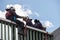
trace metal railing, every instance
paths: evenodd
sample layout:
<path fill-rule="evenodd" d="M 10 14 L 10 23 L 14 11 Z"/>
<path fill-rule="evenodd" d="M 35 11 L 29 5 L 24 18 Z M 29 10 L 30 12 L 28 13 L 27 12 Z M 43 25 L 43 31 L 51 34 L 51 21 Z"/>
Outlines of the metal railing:
<path fill-rule="evenodd" d="M 18 36 L 17 30 L 19 29 L 16 28 L 16 24 L 13 22 L 8 20 L 2 19 L 0 19 L 0 39 L 5 40 L 17 40 L 18 39 L 17 36 L 18 38 L 17 34 Z"/>
<path fill-rule="evenodd" d="M 0 39 L 5 40 L 53 40 L 53 35 L 50 34 L 45 31 L 32 27 L 28 26 L 26 26 L 27 30 L 26 28 L 26 35 L 24 35 L 18 34 L 18 28 L 16 24 L 16 23 L 13 22 L 5 19 L 0 19 Z"/>
<path fill-rule="evenodd" d="M 53 40 L 53 35 L 43 30 L 38 29 L 33 27 L 26 26 L 27 28 L 27 33 L 26 40 Z"/>

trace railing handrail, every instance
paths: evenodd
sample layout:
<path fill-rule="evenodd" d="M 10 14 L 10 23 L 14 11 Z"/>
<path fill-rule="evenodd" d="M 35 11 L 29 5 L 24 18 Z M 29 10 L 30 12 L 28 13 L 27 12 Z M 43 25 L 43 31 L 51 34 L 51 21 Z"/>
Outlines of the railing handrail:
<path fill-rule="evenodd" d="M 8 23 L 17 24 L 14 22 L 4 18 L 0 18 L 1 21 L 10 22 Z"/>
<path fill-rule="evenodd" d="M 27 28 L 38 31 L 45 33 L 48 33 L 45 31 L 34 27 L 26 26 Z"/>

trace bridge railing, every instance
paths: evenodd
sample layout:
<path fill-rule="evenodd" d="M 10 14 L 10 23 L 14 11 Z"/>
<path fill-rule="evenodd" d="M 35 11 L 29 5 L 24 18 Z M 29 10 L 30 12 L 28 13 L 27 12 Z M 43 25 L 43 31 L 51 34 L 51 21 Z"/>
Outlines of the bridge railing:
<path fill-rule="evenodd" d="M 18 32 L 17 29 L 18 31 L 16 23 L 12 22 L 12 21 L 0 18 L 0 39 L 5 40 L 18 40 Z"/>
<path fill-rule="evenodd" d="M 46 31 L 35 28 L 34 27 L 26 26 L 27 28 L 27 33 L 26 40 L 53 40 L 53 35 L 50 33 L 46 32 Z"/>
<path fill-rule="evenodd" d="M 0 18 L 0 39 L 5 40 L 53 40 L 53 35 L 47 32 L 33 27 L 27 26 L 25 27 L 27 28 L 26 31 L 26 35 L 24 35 L 18 34 L 18 28 L 16 24 L 17 23 L 12 22 L 12 21 Z"/>

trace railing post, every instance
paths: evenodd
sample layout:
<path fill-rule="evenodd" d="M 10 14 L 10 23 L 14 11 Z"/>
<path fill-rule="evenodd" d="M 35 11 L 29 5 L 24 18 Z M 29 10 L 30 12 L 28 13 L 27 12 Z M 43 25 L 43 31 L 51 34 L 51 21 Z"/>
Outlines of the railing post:
<path fill-rule="evenodd" d="M 3 22 L 1 20 L 1 39 L 3 40 L 3 25 L 2 27 Z"/>
<path fill-rule="evenodd" d="M 15 28 L 13 24 L 13 40 L 15 40 Z"/>
<path fill-rule="evenodd" d="M 13 36 L 13 40 L 14 40 L 14 26 L 12 26 Z"/>

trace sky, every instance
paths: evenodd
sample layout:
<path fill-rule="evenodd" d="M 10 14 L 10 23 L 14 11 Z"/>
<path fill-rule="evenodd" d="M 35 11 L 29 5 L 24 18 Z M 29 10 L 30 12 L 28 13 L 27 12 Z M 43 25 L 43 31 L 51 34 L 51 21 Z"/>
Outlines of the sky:
<path fill-rule="evenodd" d="M 43 26 L 48 28 L 47 29 L 46 31 L 51 32 L 52 32 L 58 28 L 59 26 L 60 28 L 60 20 L 59 16 L 60 18 L 59 12 L 60 14 L 60 0 L 1 0 L 0 3 L 0 14 L 1 16 L 0 17 L 3 17 L 4 19 L 5 16 L 4 15 L 6 11 L 5 10 L 6 7 L 10 6 L 14 6 L 16 10 L 16 12 L 18 15 L 27 16 L 30 18 L 34 19 L 32 20 L 36 19 L 40 20 Z M 2 16 L 2 15 L 3 15 L 4 16 Z"/>

